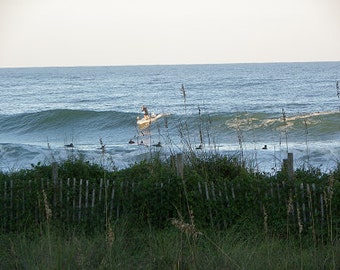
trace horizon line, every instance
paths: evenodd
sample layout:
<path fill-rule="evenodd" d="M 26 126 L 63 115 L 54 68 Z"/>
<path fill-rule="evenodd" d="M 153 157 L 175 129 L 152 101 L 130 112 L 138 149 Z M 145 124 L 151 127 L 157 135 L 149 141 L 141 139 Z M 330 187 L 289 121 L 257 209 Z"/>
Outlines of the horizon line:
<path fill-rule="evenodd" d="M 290 64 L 299 63 L 333 63 L 340 62 L 340 60 L 315 60 L 313 61 L 266 61 L 260 62 L 262 61 L 256 62 L 237 62 L 205 63 L 189 63 L 167 64 L 124 64 L 116 64 L 108 65 L 104 64 L 102 65 L 98 64 L 88 65 L 45 65 L 38 66 L 40 65 L 34 66 L 0 66 L 0 69 L 9 69 L 42 68 L 70 68 L 93 67 L 127 67 L 150 66 L 178 66 L 213 65 L 231 65 L 254 64 L 275 64 L 292 63 Z"/>

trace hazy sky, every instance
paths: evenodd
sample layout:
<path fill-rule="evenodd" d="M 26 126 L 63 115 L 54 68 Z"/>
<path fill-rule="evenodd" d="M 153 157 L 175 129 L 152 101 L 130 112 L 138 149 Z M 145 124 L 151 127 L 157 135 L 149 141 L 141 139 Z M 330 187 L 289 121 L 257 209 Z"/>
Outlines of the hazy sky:
<path fill-rule="evenodd" d="M 62 66 L 107 65 L 172 64 L 220 63 L 303 61 L 340 61 L 340 0 L 170 0 L 11 0 L 0 0 L 0 67 L 25 66 Z"/>

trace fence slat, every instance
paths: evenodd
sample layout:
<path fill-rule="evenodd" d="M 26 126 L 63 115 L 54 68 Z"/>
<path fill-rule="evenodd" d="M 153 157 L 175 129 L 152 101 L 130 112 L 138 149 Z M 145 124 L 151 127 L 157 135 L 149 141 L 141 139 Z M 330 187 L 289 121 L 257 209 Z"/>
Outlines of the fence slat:
<path fill-rule="evenodd" d="M 69 222 L 69 209 L 68 205 L 69 207 L 70 193 L 70 178 L 67 178 L 67 200 L 66 198 L 67 202 L 66 215 L 66 221 Z"/>
<path fill-rule="evenodd" d="M 219 199 L 221 203 L 222 207 L 223 207 L 225 206 L 222 193 L 221 189 L 219 189 L 218 193 Z M 225 229 L 227 226 L 226 217 L 227 216 L 223 215 L 223 225 Z"/>
<path fill-rule="evenodd" d="M 312 192 L 313 200 L 311 200 L 315 203 L 312 205 L 316 206 L 318 205 L 317 200 L 316 192 L 316 188 L 315 183 L 312 183 Z M 316 217 L 318 215 L 318 211 L 317 207 L 314 207 L 314 213 Z"/>
<path fill-rule="evenodd" d="M 114 184 L 114 182 L 112 182 L 111 196 L 110 203 L 110 215 L 109 213 L 110 218 L 112 217 L 113 205 L 115 193 Z"/>
<path fill-rule="evenodd" d="M 302 203 L 301 201 L 302 206 L 303 222 L 305 223 L 307 222 L 306 215 L 305 197 L 304 189 L 304 185 L 302 182 L 300 185 L 301 195 Z"/>
<path fill-rule="evenodd" d="M 91 207 L 93 210 L 95 203 L 95 187 L 93 187 L 92 194 L 92 200 Z"/>
<path fill-rule="evenodd" d="M 76 220 L 75 219 L 76 203 L 76 180 L 77 179 L 73 178 L 73 206 L 72 217 L 72 221 Z"/>
<path fill-rule="evenodd" d="M 7 182 L 5 179 L 4 184 L 4 203 L 3 207 L 4 211 L 4 227 L 7 227 L 7 213 L 8 215 L 7 202 L 6 204 L 7 200 Z"/>
<path fill-rule="evenodd" d="M 22 203 L 21 201 L 22 207 L 22 215 L 26 214 L 25 213 L 25 189 L 26 191 L 25 186 L 23 186 L 22 191 Z M 23 184 L 25 184 L 24 182 Z"/>
<path fill-rule="evenodd" d="M 202 190 L 200 182 L 198 182 L 198 190 L 200 194 L 202 194 Z"/>
<path fill-rule="evenodd" d="M 211 185 L 212 189 L 212 196 L 214 201 L 216 201 L 215 187 L 214 183 L 212 181 Z"/>
<path fill-rule="evenodd" d="M 314 217 L 313 210 L 314 206 L 312 198 L 312 193 L 311 188 L 309 183 L 307 183 L 306 186 L 307 191 L 308 205 L 308 216 L 309 220 L 312 225 L 312 228 L 314 228 Z"/>
<path fill-rule="evenodd" d="M 320 203 L 321 219 L 321 227 L 325 226 L 324 225 L 324 202 L 323 195 L 324 194 L 320 193 Z"/>
<path fill-rule="evenodd" d="M 278 203 L 281 203 L 281 188 L 279 184 L 280 183 L 276 183 L 277 191 L 278 199 Z"/>
<path fill-rule="evenodd" d="M 101 177 L 100 182 L 99 192 L 99 196 L 98 200 L 101 201 L 102 199 L 102 190 L 103 180 Z"/>
<path fill-rule="evenodd" d="M 210 200 L 209 192 L 208 187 L 208 186 L 207 182 L 204 182 L 205 186 L 206 200 L 208 201 L 208 205 L 210 220 L 211 226 L 213 229 L 214 222 L 213 224 L 213 219 L 211 207 L 209 202 Z"/>
<path fill-rule="evenodd" d="M 89 189 L 88 191 L 89 186 L 89 182 L 90 181 L 86 180 L 86 187 L 85 202 L 85 209 L 89 208 L 88 207 L 88 193 Z"/>
<path fill-rule="evenodd" d="M 64 180 L 60 179 L 60 186 L 59 184 L 60 192 L 60 197 L 59 201 L 60 207 L 59 205 L 60 213 L 60 217 L 62 220 L 63 214 L 63 181 Z"/>
<path fill-rule="evenodd" d="M 233 185 L 231 185 L 232 197 L 234 201 L 236 197 L 235 198 L 235 193 Z"/>
<path fill-rule="evenodd" d="M 128 181 L 117 182 L 102 178 L 98 181 L 94 181 L 72 178 L 67 178 L 67 180 L 59 179 L 55 186 L 53 179 L 40 178 L 21 182 L 15 179 L 4 180 L 0 186 L 2 214 L 0 228 L 14 228 L 17 220 L 27 217 L 32 218 L 33 222 L 39 223 L 45 218 L 42 200 L 42 190 L 46 191 L 53 214 L 53 218 L 68 222 L 86 221 L 95 216 L 106 214 L 108 218 L 120 218 L 122 213 L 127 209 L 127 198 L 132 199 L 138 198 L 137 194 L 143 187 L 140 182 Z M 290 219 L 296 223 L 298 217 L 305 228 L 317 226 L 317 229 L 328 226 L 331 221 L 329 210 L 330 190 L 317 183 L 297 183 L 273 182 L 256 186 L 251 190 L 239 184 L 233 184 L 227 181 L 218 182 L 200 181 L 187 191 L 201 198 L 204 209 L 205 221 L 209 226 L 218 228 L 225 227 L 231 224 L 230 220 L 235 218 L 234 212 L 243 200 L 243 196 L 247 196 L 253 190 L 256 194 L 247 198 L 248 200 L 254 198 L 253 205 L 255 211 L 263 213 L 263 207 L 268 211 L 280 209 L 279 205 L 287 206 L 289 191 L 294 199 L 293 208 Z M 159 204 L 163 205 L 168 192 L 168 185 L 157 181 L 156 186 L 161 192 Z M 297 208 L 301 211 L 297 217 Z M 264 200 L 267 195 L 269 200 Z M 161 222 L 163 217 L 159 217 Z"/>
<path fill-rule="evenodd" d="M 79 222 L 81 218 L 81 214 L 82 198 L 82 179 L 80 179 L 79 188 L 79 195 L 78 210 L 78 220 Z"/>
<path fill-rule="evenodd" d="M 227 192 L 227 187 L 225 181 L 224 183 L 224 188 L 226 203 L 227 201 L 227 206 L 229 206 L 229 198 Z"/>
<path fill-rule="evenodd" d="M 12 221 L 13 219 L 13 181 L 11 178 L 10 183 L 10 213 L 11 213 L 10 215 Z"/>

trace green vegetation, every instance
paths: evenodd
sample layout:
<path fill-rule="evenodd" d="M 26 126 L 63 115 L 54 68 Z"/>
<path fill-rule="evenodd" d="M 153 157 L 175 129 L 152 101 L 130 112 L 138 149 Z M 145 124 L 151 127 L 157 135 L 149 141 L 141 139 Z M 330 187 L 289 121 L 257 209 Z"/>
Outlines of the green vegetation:
<path fill-rule="evenodd" d="M 122 221 L 112 226 L 111 233 L 106 234 L 96 233 L 91 236 L 79 233 L 70 233 L 66 236 L 57 230 L 52 230 L 50 237 L 44 232 L 13 234 L 0 235 L 0 269 L 7 269 L 338 269 L 340 261 L 338 256 L 340 248 L 340 243 L 326 244 L 315 247 L 311 244 L 305 243 L 301 246 L 295 241 L 289 241 L 281 238 L 267 237 L 261 232 L 246 237 L 233 228 L 226 231 L 213 231 L 209 230 L 203 231 L 201 236 L 195 238 L 175 228 L 169 228 L 161 230 L 141 228 Z"/>
<path fill-rule="evenodd" d="M 317 169 L 299 169 L 294 172 L 294 179 L 289 179 L 285 171 L 272 175 L 254 172 L 244 167 L 237 159 L 215 154 L 197 156 L 191 152 L 183 157 L 183 168 L 175 156 L 166 161 L 156 158 L 135 164 L 124 170 L 108 171 L 99 165 L 87 162 L 85 157 L 71 158 L 57 165 L 57 180 L 54 165 L 37 164 L 29 170 L 0 174 L 0 269 L 215 269 L 337 269 L 340 265 L 340 244 L 339 239 L 340 219 L 338 215 L 340 207 L 340 165 L 334 172 L 324 173 Z"/>

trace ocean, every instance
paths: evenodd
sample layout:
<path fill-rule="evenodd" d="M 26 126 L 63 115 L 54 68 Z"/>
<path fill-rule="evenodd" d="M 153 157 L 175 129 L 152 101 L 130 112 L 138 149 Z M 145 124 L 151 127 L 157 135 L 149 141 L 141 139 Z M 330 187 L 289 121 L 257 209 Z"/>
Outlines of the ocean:
<path fill-rule="evenodd" d="M 165 157 L 188 150 L 200 154 L 216 153 L 239 158 L 251 168 L 264 172 L 274 172 L 280 169 L 282 161 L 289 151 L 294 154 L 294 168 L 316 167 L 324 171 L 334 170 L 340 160 L 340 98 L 336 83 L 340 78 L 340 62 L 317 62 L 313 63 L 283 63 L 183 65 L 81 67 L 9 68 L 0 68 L 0 171 L 10 172 L 40 164 L 47 164 L 54 161 L 61 161 L 76 155 L 81 155 L 91 162 L 100 164 L 110 169 L 121 169 L 156 154 Z M 143 117 L 141 105 L 146 105 L 150 113 L 166 115 L 141 131 L 136 123 L 137 117 Z M 162 147 L 154 146 L 160 142 Z M 66 147 L 72 143 L 74 147 Z"/>

